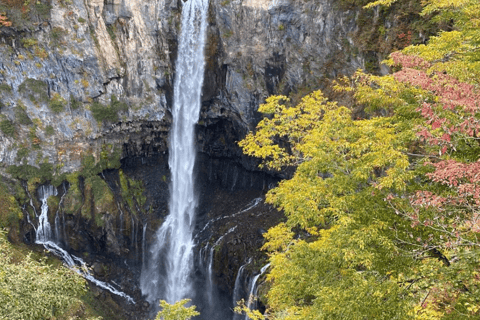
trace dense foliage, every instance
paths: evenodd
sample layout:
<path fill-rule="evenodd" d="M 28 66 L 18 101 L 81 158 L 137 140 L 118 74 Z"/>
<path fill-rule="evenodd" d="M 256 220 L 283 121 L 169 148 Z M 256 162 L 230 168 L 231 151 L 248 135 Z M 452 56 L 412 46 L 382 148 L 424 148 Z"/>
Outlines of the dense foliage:
<path fill-rule="evenodd" d="M 423 15 L 435 14 L 435 18 L 451 25 L 450 29 L 431 39 L 427 45 L 409 46 L 401 52 L 393 53 L 389 61 L 394 74 L 381 77 L 358 72 L 353 78 L 340 80 L 336 89 L 353 94 L 358 106 L 364 106 L 366 115 L 361 119 L 353 119 L 351 110 L 326 100 L 320 91 L 308 95 L 297 105 L 291 105 L 285 96 L 270 97 L 259 110 L 268 116 L 240 144 L 246 153 L 263 159 L 263 165 L 278 170 L 291 166 L 296 168 L 293 178 L 282 182 L 268 194 L 267 201 L 285 212 L 287 221 L 267 231 L 264 249 L 269 252 L 271 267 L 268 277 L 270 288 L 267 294 L 269 319 L 475 319 L 480 317 L 480 243 L 477 236 L 480 231 L 478 206 L 480 199 L 479 131 L 480 83 L 480 3 L 476 0 L 428 0 L 423 2 Z M 396 0 L 380 0 L 371 5 L 391 5 Z"/>
<path fill-rule="evenodd" d="M 74 304 L 78 302 L 78 297 L 86 292 L 85 279 L 65 267 L 55 268 L 44 263 L 33 260 L 30 256 L 17 258 L 19 257 L 13 253 L 11 246 L 8 242 L 4 233 L 0 231 L 0 303 L 2 307 L 0 309 L 0 319 L 52 319 L 60 315 L 67 310 Z"/>
<path fill-rule="evenodd" d="M 195 316 L 200 315 L 200 313 L 196 311 L 196 307 L 194 306 L 185 307 L 185 305 L 191 301 L 188 299 L 184 299 L 172 304 L 170 304 L 163 300 L 160 301 L 160 305 L 162 309 L 157 315 L 155 319 L 158 320 L 188 320 Z"/>

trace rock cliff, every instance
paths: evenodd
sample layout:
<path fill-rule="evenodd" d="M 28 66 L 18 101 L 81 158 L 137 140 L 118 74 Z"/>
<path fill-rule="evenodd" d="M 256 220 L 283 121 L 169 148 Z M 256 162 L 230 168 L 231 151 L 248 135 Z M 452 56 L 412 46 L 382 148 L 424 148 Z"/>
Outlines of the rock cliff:
<path fill-rule="evenodd" d="M 171 103 L 181 1 L 120 1 L 75 0 L 51 2 L 48 15 L 34 15 L 38 21 L 29 26 L 17 27 L 14 19 L 12 27 L 0 28 L 0 74 L 3 129 L 1 133 L 0 158 L 3 165 L 17 165 L 22 161 L 36 167 L 41 160 L 61 167 L 59 172 L 71 172 L 80 169 L 82 152 L 99 156 L 103 143 L 125 145 L 129 154 L 146 152 L 145 145 L 152 145 L 155 151 L 165 151 L 170 117 L 169 110 Z M 323 78 L 350 72 L 363 65 L 361 59 L 346 56 L 346 46 L 353 42 L 349 38 L 356 29 L 354 12 L 341 12 L 335 9 L 335 1 L 269 1 L 265 0 L 227 1 L 212 0 L 209 9 L 209 24 L 206 54 L 207 68 L 203 93 L 202 125 L 206 127 L 219 123 L 230 126 L 240 136 L 258 122 L 257 107 L 268 95 L 276 93 L 286 94 L 307 87 L 318 87 Z M 201 146 L 204 151 L 212 150 L 208 142 Z"/>

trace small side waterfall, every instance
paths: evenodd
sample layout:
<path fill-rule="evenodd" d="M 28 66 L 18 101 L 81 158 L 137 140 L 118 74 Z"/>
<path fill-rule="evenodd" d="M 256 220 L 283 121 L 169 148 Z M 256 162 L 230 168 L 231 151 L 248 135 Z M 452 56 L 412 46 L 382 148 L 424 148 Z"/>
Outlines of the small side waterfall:
<path fill-rule="evenodd" d="M 42 202 L 41 207 L 41 213 L 39 217 L 39 223 L 37 228 L 36 237 L 36 243 L 42 244 L 53 239 L 52 236 L 52 230 L 50 224 L 48 220 L 48 204 L 47 202 L 49 197 L 57 195 L 57 189 L 53 186 L 50 185 L 46 186 L 45 185 L 40 187 L 38 191 L 38 195 Z"/>
<path fill-rule="evenodd" d="M 99 287 L 112 293 L 128 300 L 129 302 L 134 303 L 134 300 L 128 295 L 109 284 L 96 279 L 91 275 L 84 261 L 80 258 L 70 254 L 59 246 L 52 235 L 52 229 L 48 219 L 48 198 L 57 195 L 57 189 L 50 185 L 42 185 L 38 191 L 38 195 L 42 203 L 41 208 L 41 213 L 39 217 L 39 223 L 36 229 L 36 243 L 41 244 L 48 250 L 60 258 L 68 267 L 76 272 Z M 58 211 L 55 220 L 57 221 Z M 27 213 L 27 219 L 29 216 Z"/>
<path fill-rule="evenodd" d="M 249 309 L 257 309 L 258 305 L 256 300 L 258 291 L 257 282 L 261 275 L 263 275 L 270 265 L 269 263 L 261 268 L 260 273 L 251 278 L 249 282 L 247 277 L 244 280 L 244 269 L 247 265 L 251 263 L 251 258 L 247 263 L 241 266 L 238 271 L 235 282 L 233 296 L 233 308 L 237 306 L 237 302 L 241 300 L 241 299 L 245 299 L 246 305 Z M 249 317 L 246 315 L 236 314 L 233 316 L 233 320 L 249 320 Z M 248 282 L 248 287 L 246 285 L 247 280 Z M 244 294 L 248 293 L 248 295 Z"/>
<path fill-rule="evenodd" d="M 196 156 L 194 128 L 199 118 L 205 61 L 204 54 L 206 27 L 207 22 L 208 0 L 189 0 L 183 3 L 181 28 L 174 86 L 173 122 L 170 134 L 169 163 L 172 179 L 170 189 L 169 214 L 165 221 L 156 233 L 156 241 L 150 249 L 147 265 L 142 271 L 140 285 L 143 294 L 147 295 L 147 300 L 152 303 L 157 304 L 159 299 L 165 299 L 168 303 L 173 303 L 183 298 L 190 298 L 194 296 L 192 282 L 190 278 L 193 264 L 193 253 L 194 243 L 192 236 L 197 201 L 194 190 L 193 170 Z"/>
<path fill-rule="evenodd" d="M 248 262 L 240 267 L 237 273 L 237 274 L 234 286 L 233 299 L 233 308 L 237 306 L 237 302 L 241 300 L 245 295 L 244 285 L 244 270 L 247 265 L 251 263 L 252 259 L 250 258 Z M 234 320 L 238 320 L 243 319 L 243 316 L 239 314 L 234 314 L 233 319 Z"/>
<path fill-rule="evenodd" d="M 251 309 L 255 308 L 257 306 L 256 299 L 258 289 L 256 285 L 257 282 L 260 276 L 267 270 L 270 265 L 270 263 L 268 263 L 268 264 L 261 268 L 260 273 L 255 276 L 254 277 L 251 282 L 249 288 L 250 286 L 249 293 L 247 299 L 247 307 Z M 249 320 L 249 318 L 246 314 L 244 320 Z"/>

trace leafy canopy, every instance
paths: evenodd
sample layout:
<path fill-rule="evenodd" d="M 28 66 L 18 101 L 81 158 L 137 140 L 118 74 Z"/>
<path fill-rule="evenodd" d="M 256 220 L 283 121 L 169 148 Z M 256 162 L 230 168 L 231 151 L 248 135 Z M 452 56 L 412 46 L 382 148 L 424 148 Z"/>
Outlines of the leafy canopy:
<path fill-rule="evenodd" d="M 451 24 L 452 30 L 442 32 L 425 45 L 413 46 L 392 54 L 388 63 L 392 66 L 393 74 L 381 77 L 358 72 L 353 78 L 340 81 L 336 89 L 352 92 L 358 106 L 363 106 L 366 112 L 365 119 L 353 119 L 349 109 L 326 100 L 320 91 L 308 95 L 297 106 L 291 106 L 286 96 L 270 97 L 260 109 L 267 117 L 240 144 L 245 153 L 263 159 L 262 165 L 278 170 L 295 166 L 295 174 L 268 193 L 266 200 L 285 212 L 287 220 L 268 231 L 264 248 L 270 254 L 271 270 L 267 277 L 271 287 L 268 293 L 268 318 L 275 319 L 472 319 L 480 317 L 480 244 L 479 239 L 480 170 L 478 137 L 480 133 L 479 112 L 480 102 L 479 77 L 480 3 L 475 0 L 438 1 L 424 0 L 424 16 L 436 12 L 436 19 L 443 19 Z M 389 5 L 396 1 L 380 0 L 371 5 Z"/>
<path fill-rule="evenodd" d="M 169 304 L 164 300 L 160 300 L 160 305 L 162 309 L 157 315 L 155 319 L 158 320 L 188 320 L 195 316 L 200 315 L 200 313 L 195 310 L 196 308 L 195 306 L 185 307 L 185 304 L 189 303 L 191 299 L 183 299 L 173 304 Z"/>

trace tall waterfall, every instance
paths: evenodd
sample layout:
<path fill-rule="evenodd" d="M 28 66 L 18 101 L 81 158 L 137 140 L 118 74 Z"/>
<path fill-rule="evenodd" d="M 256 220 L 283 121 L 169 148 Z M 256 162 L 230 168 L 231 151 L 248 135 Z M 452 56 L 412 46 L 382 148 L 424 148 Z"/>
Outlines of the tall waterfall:
<path fill-rule="evenodd" d="M 206 22 L 208 7 L 208 0 L 189 0 L 183 3 L 181 29 L 174 87 L 173 123 L 170 135 L 169 162 L 172 177 L 170 193 L 169 215 L 156 233 L 156 239 L 150 250 L 151 255 L 148 259 L 147 265 L 143 267 L 140 284 L 142 293 L 147 295 L 148 302 L 157 303 L 160 298 L 172 303 L 193 295 L 190 277 L 193 263 L 193 251 L 194 243 L 192 237 L 196 204 L 196 198 L 194 190 L 193 170 L 195 161 L 194 127 L 199 117 L 201 103 L 200 99 L 204 72 L 204 53 Z"/>

